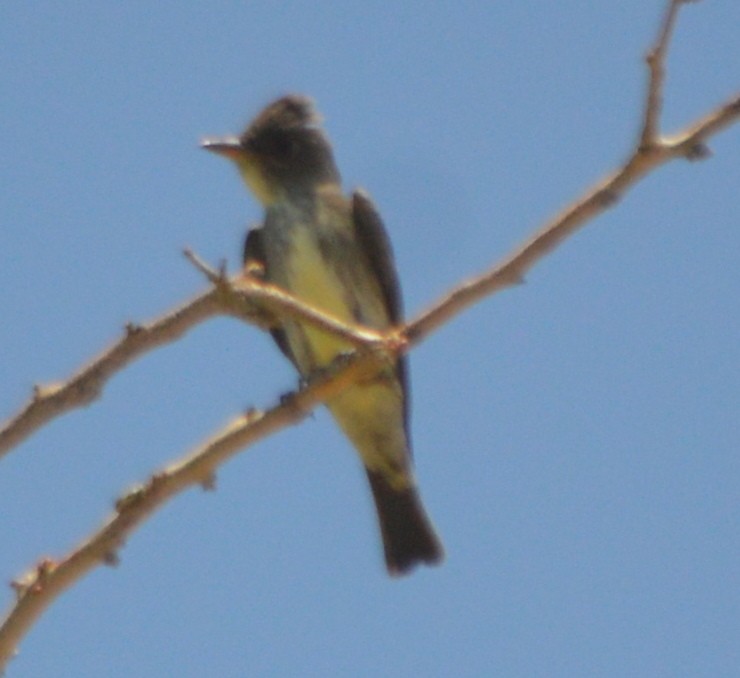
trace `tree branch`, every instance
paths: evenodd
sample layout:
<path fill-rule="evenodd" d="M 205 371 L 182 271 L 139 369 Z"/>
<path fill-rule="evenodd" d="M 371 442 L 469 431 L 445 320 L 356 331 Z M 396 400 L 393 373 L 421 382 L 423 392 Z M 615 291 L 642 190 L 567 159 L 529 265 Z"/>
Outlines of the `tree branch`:
<path fill-rule="evenodd" d="M 280 429 L 299 422 L 315 407 L 357 381 L 374 375 L 388 359 L 382 350 L 365 349 L 348 358 L 339 359 L 315 377 L 307 387 L 282 399 L 281 404 L 265 412 L 251 411 L 239 417 L 183 458 L 151 476 L 145 484 L 130 491 L 116 502 L 114 512 L 92 536 L 59 561 L 44 559 L 31 570 L 12 583 L 18 598 L 0 626 L 0 672 L 13 655 L 20 641 L 40 616 L 63 592 L 95 567 L 102 564 L 115 565 L 118 561 L 118 551 L 133 531 L 155 511 L 184 490 L 196 484 L 210 490 L 214 486 L 215 469 L 245 448 Z"/>
<path fill-rule="evenodd" d="M 665 62 L 668 48 L 673 32 L 679 8 L 687 0 L 672 0 L 668 5 L 654 45 L 645 57 L 649 72 L 643 124 L 639 146 L 644 149 L 649 149 L 657 138 L 662 110 L 665 73 Z"/>
<path fill-rule="evenodd" d="M 143 325 L 130 323 L 126 326 L 124 336 L 103 353 L 81 368 L 66 382 L 34 387 L 32 398 L 17 414 L 0 427 L 0 458 L 11 449 L 22 442 L 37 430 L 55 418 L 75 408 L 88 405 L 99 397 L 105 384 L 110 378 L 137 358 L 159 346 L 176 340 L 197 324 L 209 318 L 223 313 L 216 291 L 211 290 L 153 321 Z"/>
<path fill-rule="evenodd" d="M 274 322 L 274 315 L 293 317 L 339 336 L 356 348 L 383 342 L 394 350 L 399 340 L 387 339 L 384 333 L 342 321 L 303 302 L 288 293 L 253 276 L 238 276 L 232 279 L 227 278 L 224 270 L 216 272 L 192 252 L 186 249 L 186 257 L 215 285 L 212 289 L 180 307 L 144 325 L 128 323 L 123 338 L 79 370 L 67 382 L 35 387 L 32 398 L 22 410 L 0 427 L 0 458 L 10 450 L 55 418 L 75 408 L 86 406 L 99 398 L 107 381 L 132 362 L 158 347 L 176 340 L 199 323 L 217 315 L 231 315 L 263 328 L 269 328 Z"/>
<path fill-rule="evenodd" d="M 485 297 L 506 288 L 523 282 L 525 274 L 542 258 L 588 222 L 617 203 L 630 188 L 647 174 L 671 160 L 681 157 L 692 160 L 706 157 L 709 152 L 705 145 L 706 140 L 740 119 L 740 94 L 673 137 L 666 137 L 653 141 L 649 147 L 644 147 L 641 142 L 627 161 L 619 169 L 598 182 L 501 262 L 488 271 L 461 284 L 427 310 L 408 323 L 403 333 L 412 344 L 416 344 L 454 316 Z"/>
<path fill-rule="evenodd" d="M 408 324 L 386 334 L 349 326 L 304 304 L 251 274 L 230 281 L 223 270 L 217 273 L 192 255 L 199 269 L 215 286 L 192 302 L 145 326 L 129 326 L 124 338 L 62 385 L 38 389 L 31 403 L 0 432 L 0 454 L 60 413 L 94 400 L 109 377 L 144 352 L 176 338 L 198 322 L 217 314 L 237 315 L 264 327 L 272 322 L 269 315 L 296 317 L 342 337 L 353 345 L 365 346 L 348 358 L 337 361 L 314 378 L 309 385 L 266 412 L 253 411 L 243 415 L 190 454 L 151 477 L 147 483 L 118 500 L 113 514 L 89 540 L 58 561 L 46 559 L 14 583 L 18 598 L 0 627 L 0 673 L 25 633 L 56 597 L 99 563 L 115 564 L 120 546 L 151 513 L 186 488 L 196 484 L 211 488 L 215 469 L 245 447 L 283 427 L 300 421 L 312 408 L 341 392 L 347 386 L 376 372 L 392 351 L 404 351 L 481 298 L 522 281 L 533 265 L 584 224 L 616 203 L 636 182 L 661 165 L 676 158 L 696 159 L 707 156 L 706 140 L 740 119 L 740 94 L 672 137 L 659 137 L 658 132 L 666 52 L 679 6 L 688 0 L 671 0 L 655 45 L 648 56 L 649 78 L 642 129 L 634 151 L 622 166 L 595 185 L 491 270 L 462 284 Z"/>

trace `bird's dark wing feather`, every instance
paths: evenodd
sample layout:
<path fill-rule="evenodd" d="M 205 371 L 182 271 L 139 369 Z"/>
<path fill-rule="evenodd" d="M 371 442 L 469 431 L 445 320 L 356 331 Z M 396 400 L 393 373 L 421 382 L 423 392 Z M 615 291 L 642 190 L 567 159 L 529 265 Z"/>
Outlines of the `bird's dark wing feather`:
<path fill-rule="evenodd" d="M 373 272 L 380 283 L 385 302 L 392 323 L 401 323 L 403 314 L 400 286 L 396 270 L 392 248 L 381 218 L 368 194 L 361 190 L 355 190 L 352 195 L 352 210 L 353 222 L 356 236 L 363 250 L 367 255 Z"/>
<path fill-rule="evenodd" d="M 262 226 L 251 228 L 246 235 L 243 252 L 243 263 L 246 270 L 251 271 L 255 271 L 262 270 L 261 276 L 269 280 L 269 270 L 268 272 L 263 239 L 263 235 Z M 297 363 L 291 350 L 287 339 L 287 335 L 277 322 L 269 331 L 273 339 L 283 354 L 298 368 Z"/>
<path fill-rule="evenodd" d="M 370 197 L 365 191 L 355 190 L 352 195 L 352 216 L 356 237 L 367 257 L 373 274 L 379 282 L 391 323 L 396 324 L 403 322 L 403 310 L 400 283 L 398 277 L 391 245 L 382 220 Z M 396 371 L 404 394 L 404 418 L 407 436 L 409 436 L 409 400 L 408 365 L 405 356 L 398 360 Z"/>

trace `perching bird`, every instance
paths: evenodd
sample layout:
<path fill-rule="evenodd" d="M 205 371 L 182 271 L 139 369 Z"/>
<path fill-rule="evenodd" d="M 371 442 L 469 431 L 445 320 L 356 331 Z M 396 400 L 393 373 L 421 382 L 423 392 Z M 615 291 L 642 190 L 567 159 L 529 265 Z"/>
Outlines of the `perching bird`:
<path fill-rule="evenodd" d="M 266 106 L 241 136 L 204 140 L 203 147 L 233 160 L 248 186 L 265 208 L 264 226 L 248 233 L 245 248 L 245 264 L 258 266 L 265 280 L 280 286 L 302 300 L 341 319 L 382 330 L 403 321 L 400 289 L 390 244 L 381 219 L 368 195 L 356 190 L 349 199 L 343 195 L 332 149 L 310 99 L 290 94 Z M 356 383 L 326 403 L 334 417 L 361 456 L 375 500 L 389 574 L 403 574 L 418 563 L 438 563 L 443 557 L 442 547 L 420 501 L 412 468 L 409 434 L 408 381 L 406 360 L 402 358 L 369 382 Z M 276 342 L 304 378 L 331 363 L 335 357 L 352 349 L 352 345 L 324 331 L 287 318 L 271 331 Z"/>

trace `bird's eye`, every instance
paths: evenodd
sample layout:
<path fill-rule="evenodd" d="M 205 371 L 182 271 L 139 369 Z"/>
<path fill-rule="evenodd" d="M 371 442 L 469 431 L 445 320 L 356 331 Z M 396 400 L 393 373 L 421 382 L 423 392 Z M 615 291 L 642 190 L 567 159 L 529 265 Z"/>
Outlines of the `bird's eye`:
<path fill-rule="evenodd" d="M 290 135 L 282 134 L 266 134 L 254 139 L 251 146 L 259 153 L 269 157 L 275 161 L 280 162 L 290 161 L 296 153 L 297 149 L 296 141 Z"/>
<path fill-rule="evenodd" d="M 275 138 L 273 151 L 277 157 L 288 159 L 294 155 L 296 149 L 296 145 L 293 139 L 285 135 L 280 135 Z"/>

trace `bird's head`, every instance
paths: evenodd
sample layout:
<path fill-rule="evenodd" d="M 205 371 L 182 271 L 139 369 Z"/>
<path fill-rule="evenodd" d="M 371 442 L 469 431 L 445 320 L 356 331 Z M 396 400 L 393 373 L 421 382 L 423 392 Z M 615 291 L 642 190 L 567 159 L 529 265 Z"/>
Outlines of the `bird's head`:
<path fill-rule="evenodd" d="M 296 95 L 289 95 L 272 102 L 252 121 L 240 137 L 232 136 L 205 139 L 200 145 L 205 149 L 219 154 L 234 161 L 246 183 L 263 205 L 269 206 L 283 195 L 309 191 L 318 184 L 340 181 L 329 142 L 320 127 L 320 120 L 310 99 Z"/>

